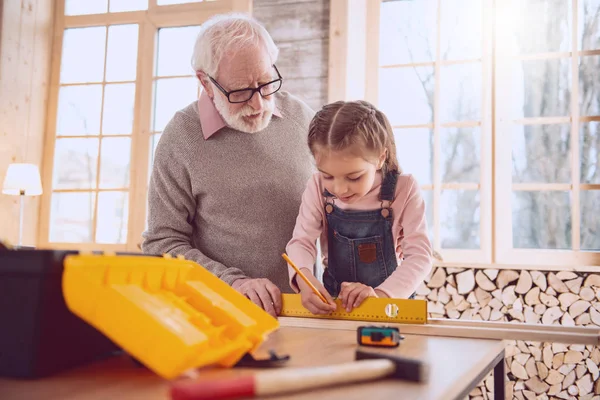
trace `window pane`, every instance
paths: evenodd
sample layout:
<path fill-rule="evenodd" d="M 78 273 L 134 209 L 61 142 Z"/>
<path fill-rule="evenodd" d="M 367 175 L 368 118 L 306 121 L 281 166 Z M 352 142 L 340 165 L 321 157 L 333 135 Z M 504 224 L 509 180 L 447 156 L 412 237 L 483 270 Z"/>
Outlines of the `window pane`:
<path fill-rule="evenodd" d="M 570 124 L 555 124 L 553 125 L 516 125 L 513 130 L 512 141 L 513 183 L 567 183 L 571 182 L 570 162 L 571 158 L 570 147 Z"/>
<path fill-rule="evenodd" d="M 585 116 L 596 116 L 600 115 L 600 56 L 587 56 L 580 58 L 580 74 L 579 78 L 580 86 L 579 90 L 580 106 L 580 115 Z"/>
<path fill-rule="evenodd" d="M 106 13 L 107 11 L 108 0 L 96 0 L 92 1 L 88 0 L 66 0 L 65 5 L 65 15 L 84 15 L 91 14 Z"/>
<path fill-rule="evenodd" d="M 110 0 L 110 12 L 121 12 L 130 11 L 147 10 L 148 6 L 148 0 Z"/>
<path fill-rule="evenodd" d="M 98 214 L 96 226 L 96 242 L 104 244 L 121 244 L 126 243 L 127 238 L 128 218 L 128 193 L 124 192 L 101 192 L 98 196 Z"/>
<path fill-rule="evenodd" d="M 441 68 L 440 90 L 440 113 L 442 122 L 449 122 L 471 120 L 481 120 L 482 88 L 482 68 L 481 63 L 471 63 L 469 64 L 464 64 L 445 66 Z"/>
<path fill-rule="evenodd" d="M 434 231 L 433 208 L 433 191 L 429 190 L 423 190 L 421 193 L 425 203 L 425 208 L 427 225 L 428 235 L 431 242 L 433 245 L 434 239 Z"/>
<path fill-rule="evenodd" d="M 379 65 L 403 64 L 432 61 L 435 59 L 437 30 L 437 0 L 414 0 L 412 1 L 401 1 L 385 2 L 381 3 L 380 28 L 380 42 Z"/>
<path fill-rule="evenodd" d="M 432 184 L 433 180 L 433 163 L 432 159 L 433 151 L 433 131 L 426 128 L 418 129 L 398 129 L 394 130 L 394 134 L 398 161 L 403 173 L 412 174 L 420 185 L 425 185 Z"/>
<path fill-rule="evenodd" d="M 53 181 L 53 189 L 91 189 L 96 187 L 97 162 L 98 154 L 98 138 L 77 139 L 67 138 L 66 139 L 56 139 L 54 158 Z"/>
<path fill-rule="evenodd" d="M 440 214 L 441 222 L 440 231 L 442 248 L 453 249 L 476 249 L 480 248 L 480 200 L 479 191 L 461 190 L 442 190 L 440 206 L 441 207 Z"/>
<path fill-rule="evenodd" d="M 157 76 L 165 76 L 194 75 L 195 73 L 192 68 L 191 63 L 191 59 L 196 38 L 199 32 L 200 26 L 189 26 L 187 27 L 163 28 L 159 30 L 158 36 L 157 61 Z"/>
<path fill-rule="evenodd" d="M 600 184 L 600 122 L 591 122 L 587 123 L 581 122 L 580 125 L 580 179 L 581 183 L 594 184 Z"/>
<path fill-rule="evenodd" d="M 175 112 L 185 107 L 198 98 L 198 80 L 195 77 L 191 78 L 157 79 L 156 84 L 155 95 L 154 124 L 153 131 L 162 131 L 171 118 L 174 116 Z"/>
<path fill-rule="evenodd" d="M 126 84 L 109 84 L 105 86 L 105 94 L 102 132 L 106 135 L 119 134 L 131 134 L 133 129 L 133 120 L 135 93 L 135 84 L 130 83 Z"/>
<path fill-rule="evenodd" d="M 101 82 L 103 80 L 105 47 L 106 35 L 106 27 L 91 27 L 87 28 L 65 29 L 64 34 L 60 78 L 61 83 Z"/>
<path fill-rule="evenodd" d="M 513 193 L 512 215 L 513 227 L 513 248 L 552 249 L 571 249 L 571 210 L 570 193 L 561 191 L 535 192 L 520 191 Z"/>
<path fill-rule="evenodd" d="M 120 137 L 118 138 L 106 138 L 102 139 L 101 147 L 101 153 L 100 176 L 99 187 L 104 189 L 117 188 L 125 188 L 129 186 L 131 151 L 131 138 Z"/>
<path fill-rule="evenodd" d="M 476 183 L 480 183 L 480 164 L 481 152 L 480 145 L 481 131 L 479 127 L 441 128 L 441 160 L 442 182 Z"/>
<path fill-rule="evenodd" d="M 579 0 L 578 5 L 579 11 L 579 15 L 578 19 L 579 23 L 579 48 L 585 50 L 594 50 L 600 48 L 600 0 Z"/>
<path fill-rule="evenodd" d="M 90 192 L 82 193 L 52 193 L 50 223 L 49 242 L 61 242 L 80 243 L 92 241 L 92 223 L 94 211 L 94 194 Z"/>
<path fill-rule="evenodd" d="M 481 57 L 481 51 L 483 43 L 482 0 L 443 0 L 441 3 L 441 31 L 442 45 L 441 52 L 443 59 L 469 59 Z"/>
<path fill-rule="evenodd" d="M 536 60 L 527 60 L 515 65 L 513 81 L 511 85 L 513 92 L 511 100 L 512 111 L 516 118 L 570 116 L 571 70 L 571 62 L 569 58 L 562 59 Z"/>
<path fill-rule="evenodd" d="M 566 51 L 571 51 L 571 25 L 572 17 L 571 0 L 555 0 L 551 1 L 545 0 L 512 0 L 510 6 L 511 26 L 507 27 L 515 32 L 515 43 L 520 53 L 532 53 Z"/>
<path fill-rule="evenodd" d="M 106 71 L 106 81 L 132 81 L 136 79 L 138 36 L 138 24 L 130 25 L 115 25 L 109 27 L 108 36 L 107 62 Z"/>
<path fill-rule="evenodd" d="M 581 217 L 581 234 L 580 241 L 582 250 L 589 250 L 600 251 L 600 214 L 598 210 L 600 206 L 600 191 L 580 191 Z"/>
<path fill-rule="evenodd" d="M 389 119 L 392 125 L 410 125 L 431 123 L 433 119 L 434 83 L 434 67 L 408 67 L 406 68 L 384 68 L 379 70 L 379 106 Z"/>
<path fill-rule="evenodd" d="M 83 86 L 71 86 L 61 87 L 59 91 L 59 96 L 57 116 L 57 135 L 97 135 L 100 131 L 100 115 L 102 100 L 102 85 L 87 85 Z"/>

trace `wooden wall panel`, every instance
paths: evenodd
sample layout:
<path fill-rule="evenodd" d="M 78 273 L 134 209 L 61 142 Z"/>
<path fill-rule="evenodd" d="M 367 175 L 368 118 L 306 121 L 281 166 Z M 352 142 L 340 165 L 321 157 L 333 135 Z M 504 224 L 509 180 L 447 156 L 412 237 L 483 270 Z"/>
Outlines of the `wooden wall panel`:
<path fill-rule="evenodd" d="M 48 91 L 49 67 L 51 55 L 51 43 L 53 20 L 53 0 L 4 0 L 2 2 L 0 44 L 0 186 L 4 178 L 9 163 L 16 162 L 28 162 L 41 166 Z M 18 224 L 19 200 L 17 196 L 0 195 L 0 236 L 14 243 L 18 241 Z M 25 244 L 36 244 L 39 207 L 39 197 L 27 197 L 25 203 L 25 219 L 24 240 Z"/>
<path fill-rule="evenodd" d="M 278 67 L 284 78 L 284 89 L 306 101 L 313 109 L 318 110 L 327 100 L 327 86 L 329 42 L 329 0 L 254 0 L 253 16 L 263 23 L 280 49 Z"/>

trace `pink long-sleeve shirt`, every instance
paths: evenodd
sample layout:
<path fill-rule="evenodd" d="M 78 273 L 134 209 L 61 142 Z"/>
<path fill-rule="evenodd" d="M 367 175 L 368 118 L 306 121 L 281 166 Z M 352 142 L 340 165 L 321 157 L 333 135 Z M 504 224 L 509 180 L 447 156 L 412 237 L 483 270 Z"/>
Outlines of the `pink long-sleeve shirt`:
<path fill-rule="evenodd" d="M 399 175 L 394 199 L 391 205 L 393 216 L 392 232 L 397 255 L 398 267 L 381 285 L 376 288 L 392 298 L 407 298 L 412 294 L 432 269 L 431 246 L 427 233 L 425 206 L 417 181 L 410 175 Z M 327 222 L 324 209 L 325 201 L 323 194 L 324 189 L 319 172 L 315 173 L 310 179 L 304 192 L 292 239 L 287 243 L 286 250 L 288 255 L 298 268 L 306 268 L 314 272 L 314 266 L 317 255 L 316 240 L 320 239 L 321 248 L 323 256 L 323 265 L 327 267 Z M 373 186 L 367 194 L 352 205 L 337 201 L 336 206 L 345 210 L 372 210 L 381 208 L 379 197 L 382 180 L 382 174 L 378 172 Z M 297 293 L 299 289 L 295 281 L 295 271 L 288 265 L 290 285 Z"/>

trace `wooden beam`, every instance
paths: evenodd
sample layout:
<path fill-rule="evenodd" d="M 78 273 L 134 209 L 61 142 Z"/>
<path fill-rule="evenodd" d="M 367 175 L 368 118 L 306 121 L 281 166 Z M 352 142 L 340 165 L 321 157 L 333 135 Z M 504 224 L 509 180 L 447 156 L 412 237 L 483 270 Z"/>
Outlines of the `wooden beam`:
<path fill-rule="evenodd" d="M 386 325 L 398 327 L 401 333 L 406 334 L 468 338 L 475 339 L 520 340 L 544 342 L 594 345 L 600 345 L 600 330 L 596 328 L 552 326 L 546 325 L 521 324 L 481 321 L 435 319 L 429 319 L 427 324 L 422 325 L 385 323 Z M 317 328 L 331 330 L 355 330 L 360 326 L 365 326 L 365 322 L 358 321 L 332 320 L 307 318 L 279 317 L 280 325 L 286 327 L 294 327 Z"/>
<path fill-rule="evenodd" d="M 330 7 L 329 57 L 328 74 L 328 102 L 346 99 L 346 69 L 348 50 L 347 40 L 348 34 L 348 11 L 349 5 L 347 0 L 331 0 Z"/>
<path fill-rule="evenodd" d="M 49 242 L 52 189 L 52 182 L 56 128 L 58 103 L 60 72 L 60 68 L 62 56 L 62 48 L 65 5 L 64 1 L 55 1 L 54 18 L 54 26 L 52 40 L 52 51 L 47 109 L 46 128 L 44 140 L 44 150 L 41 175 L 44 191 L 42 195 L 41 201 L 38 236 L 38 246 L 41 247 L 47 246 Z"/>
<path fill-rule="evenodd" d="M 381 1 L 367 1 L 366 8 L 366 33 L 365 66 L 366 70 L 365 91 L 365 99 L 375 105 L 378 106 L 379 86 L 379 81 L 378 77 L 379 67 L 380 15 L 381 5 Z"/>
<path fill-rule="evenodd" d="M 379 1 L 373 0 L 332 0 L 330 4 L 330 18 L 328 84 L 328 101 L 367 99 L 375 102 L 376 90 L 367 89 L 367 82 L 371 85 L 376 85 L 373 78 L 376 71 L 378 62 L 369 58 L 378 54 L 378 50 L 368 47 L 377 47 L 379 43 L 370 43 L 369 39 L 376 38 L 378 27 L 368 26 L 379 18 L 374 8 L 379 9 Z M 370 63 L 375 61 L 375 67 Z"/>

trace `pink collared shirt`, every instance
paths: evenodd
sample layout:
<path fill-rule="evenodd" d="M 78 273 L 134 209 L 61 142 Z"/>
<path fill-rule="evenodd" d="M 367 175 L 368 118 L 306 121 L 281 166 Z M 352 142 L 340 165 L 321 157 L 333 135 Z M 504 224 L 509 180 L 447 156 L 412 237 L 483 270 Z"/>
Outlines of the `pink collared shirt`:
<path fill-rule="evenodd" d="M 412 175 L 399 175 L 394 199 L 391 205 L 393 216 L 392 228 L 398 263 L 397 269 L 377 288 L 391 298 L 408 298 L 424 280 L 432 268 L 431 245 L 427 235 L 425 205 L 417 182 Z M 324 189 L 319 172 L 315 173 L 308 182 L 303 197 L 292 238 L 286 247 L 287 254 L 299 268 L 306 268 L 314 272 L 313 267 L 317 256 L 316 241 L 319 237 L 323 256 L 323 265 L 327 266 L 327 222 L 324 210 L 325 203 L 323 193 Z M 378 173 L 373 187 L 365 196 L 352 205 L 343 204 L 340 200 L 334 203 L 342 209 L 363 210 L 373 210 L 381 207 L 379 196 L 382 179 L 382 174 Z M 288 266 L 290 285 L 294 291 L 298 292 L 299 288 L 295 284 L 295 271 Z"/>
<path fill-rule="evenodd" d="M 198 101 L 198 111 L 203 134 L 204 138 L 207 140 L 213 135 L 221 129 L 228 126 L 216 108 L 211 98 L 207 95 L 205 91 L 203 90 Z M 281 118 L 281 114 L 276 104 L 272 115 Z"/>

